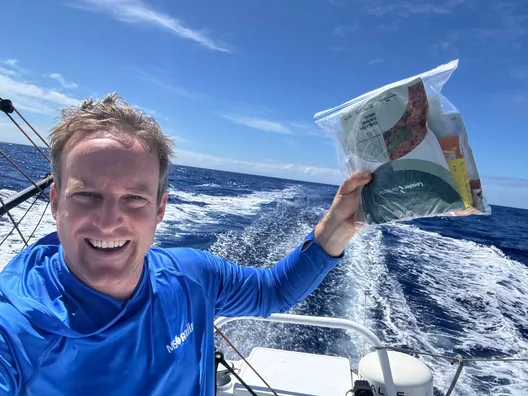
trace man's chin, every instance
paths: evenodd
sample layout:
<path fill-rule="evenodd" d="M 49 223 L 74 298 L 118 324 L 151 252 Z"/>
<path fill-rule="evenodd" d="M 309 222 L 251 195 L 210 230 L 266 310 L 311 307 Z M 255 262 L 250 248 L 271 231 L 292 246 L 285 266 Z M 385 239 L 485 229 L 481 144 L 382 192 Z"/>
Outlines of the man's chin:
<path fill-rule="evenodd" d="M 100 292 L 117 298 L 126 297 L 135 289 L 141 276 L 143 261 L 135 262 L 133 266 L 131 260 L 122 266 L 117 267 L 113 266 L 101 266 L 84 268 L 81 276 L 81 280 L 90 287 Z"/>
<path fill-rule="evenodd" d="M 73 273 L 85 283 L 97 289 L 130 282 L 138 276 L 137 272 L 141 273 L 142 266 L 144 259 L 139 259 L 134 249 L 135 245 L 131 242 L 127 242 L 122 248 L 110 250 L 91 246 L 86 246 L 78 252 L 80 256 L 78 260 L 71 260 L 76 263 L 71 269 Z M 66 259 L 67 263 L 70 260 Z"/>

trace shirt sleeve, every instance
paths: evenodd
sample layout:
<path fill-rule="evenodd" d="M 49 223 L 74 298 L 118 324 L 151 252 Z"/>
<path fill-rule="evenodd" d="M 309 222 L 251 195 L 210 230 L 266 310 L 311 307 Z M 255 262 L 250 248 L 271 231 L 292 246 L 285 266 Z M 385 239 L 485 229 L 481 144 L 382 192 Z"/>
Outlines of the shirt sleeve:
<path fill-rule="evenodd" d="M 11 352 L 11 348 L 8 342 L 8 338 L 4 336 L 3 332 L 0 328 L 0 396 L 13 396 L 18 394 L 18 374 L 13 356 Z"/>
<path fill-rule="evenodd" d="M 316 241 L 313 229 L 302 243 L 293 251 L 270 268 L 257 268 L 228 261 L 218 256 L 202 250 L 192 250 L 190 254 L 197 255 L 201 265 L 196 266 L 196 260 L 178 260 L 190 263 L 186 268 L 194 274 L 196 281 L 202 284 L 208 297 L 214 303 L 216 316 L 253 316 L 266 317 L 273 313 L 284 312 L 303 300 L 314 291 L 324 278 L 343 257 L 343 253 L 337 257 L 329 256 Z"/>

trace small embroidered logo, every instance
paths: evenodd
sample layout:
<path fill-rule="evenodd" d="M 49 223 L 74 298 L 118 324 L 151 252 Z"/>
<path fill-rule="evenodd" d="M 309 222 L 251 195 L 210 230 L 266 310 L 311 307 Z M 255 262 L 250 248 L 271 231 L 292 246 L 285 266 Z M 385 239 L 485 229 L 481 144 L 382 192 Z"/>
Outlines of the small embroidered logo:
<path fill-rule="evenodd" d="M 167 345 L 166 346 L 168 353 L 170 353 L 177 349 L 179 347 L 188 339 L 189 335 L 193 332 L 194 328 L 193 323 L 188 323 L 184 331 L 180 334 L 175 336 L 173 340 Z"/>

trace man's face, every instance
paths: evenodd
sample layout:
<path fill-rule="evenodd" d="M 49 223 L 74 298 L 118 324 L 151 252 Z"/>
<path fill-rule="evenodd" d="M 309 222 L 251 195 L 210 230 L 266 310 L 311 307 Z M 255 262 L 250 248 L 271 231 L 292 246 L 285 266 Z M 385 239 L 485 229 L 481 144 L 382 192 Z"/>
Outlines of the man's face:
<path fill-rule="evenodd" d="M 152 243 L 156 227 L 163 219 L 168 195 L 164 194 L 160 204 L 156 203 L 159 180 L 159 162 L 156 156 L 146 151 L 139 141 L 127 145 L 110 138 L 96 138 L 83 141 L 73 146 L 67 145 L 61 157 L 61 187 L 59 192 L 52 184 L 51 191 L 52 214 L 57 222 L 58 235 L 64 250 L 66 262 L 73 273 L 86 283 L 96 288 L 105 288 L 122 283 L 128 283 L 141 273 L 145 256 Z"/>

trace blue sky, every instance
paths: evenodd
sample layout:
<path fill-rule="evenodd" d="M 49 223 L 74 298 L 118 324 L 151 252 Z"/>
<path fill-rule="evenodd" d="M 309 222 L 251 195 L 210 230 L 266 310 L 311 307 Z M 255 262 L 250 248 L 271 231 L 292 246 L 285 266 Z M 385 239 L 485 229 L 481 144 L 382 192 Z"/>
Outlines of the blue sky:
<path fill-rule="evenodd" d="M 3 40 L 0 49 L 0 97 L 7 97 L 45 135 L 62 105 L 75 104 L 85 96 L 101 96 L 113 91 L 157 117 L 165 132 L 173 136 L 178 146 L 175 163 L 335 184 L 342 182 L 334 142 L 313 123 L 313 115 L 383 85 L 459 59 L 459 66 L 442 91 L 462 113 L 487 196 L 491 203 L 528 208 L 528 132 L 525 125 L 528 121 L 528 5 L 526 1 L 426 0 L 421 1 L 337 0 L 214 1 L 126 0 L 9 1 L 2 5 L 0 20 Z M 3 141 L 27 142 L 10 125 L 5 117 L 0 120 Z"/>

